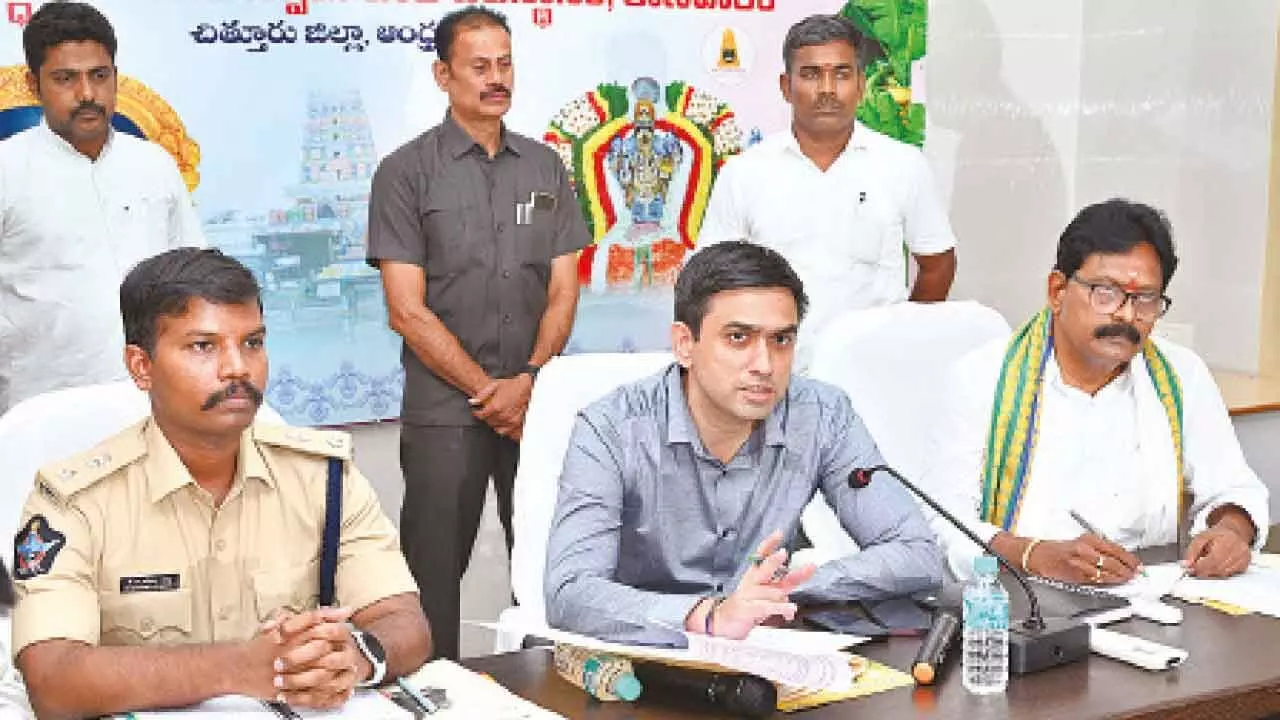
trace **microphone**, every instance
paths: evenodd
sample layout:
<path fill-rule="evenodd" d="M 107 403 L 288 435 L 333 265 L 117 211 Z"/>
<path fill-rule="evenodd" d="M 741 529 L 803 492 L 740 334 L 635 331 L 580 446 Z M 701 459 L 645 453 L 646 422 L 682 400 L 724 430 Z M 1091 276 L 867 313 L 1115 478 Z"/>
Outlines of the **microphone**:
<path fill-rule="evenodd" d="M 1084 623 L 1068 618 L 1051 617 L 1046 619 L 1041 613 L 1039 599 L 1021 571 L 1015 567 L 931 497 L 891 467 L 883 464 L 867 468 L 855 468 L 848 477 L 850 487 L 856 489 L 868 487 L 875 472 L 885 472 L 897 480 L 917 497 L 996 560 L 1017 581 L 1028 601 L 1029 609 L 1025 620 L 1009 624 L 1009 670 L 1015 674 L 1026 674 L 1084 659 L 1089 653 L 1089 627 Z"/>
<path fill-rule="evenodd" d="M 961 622 L 956 613 L 948 609 L 938 609 L 929 630 L 922 642 L 912 666 L 912 675 L 919 685 L 933 685 L 941 672 L 948 651 L 960 629 Z"/>
<path fill-rule="evenodd" d="M 664 699 L 668 699 L 745 718 L 767 718 L 774 713 L 777 703 L 777 690 L 773 683 L 755 675 L 745 674 L 727 674 L 668 665 L 662 663 L 632 659 L 633 673 L 644 688 L 644 699 L 648 700 L 659 694 Z"/>

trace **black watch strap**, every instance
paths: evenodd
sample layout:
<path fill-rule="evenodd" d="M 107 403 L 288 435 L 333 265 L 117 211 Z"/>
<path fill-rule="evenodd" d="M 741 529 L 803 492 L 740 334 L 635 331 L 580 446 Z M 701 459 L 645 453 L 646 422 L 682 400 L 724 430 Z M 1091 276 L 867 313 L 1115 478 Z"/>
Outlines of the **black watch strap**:
<path fill-rule="evenodd" d="M 541 368 L 541 367 L 536 365 L 530 364 L 526 364 L 520 373 L 526 373 L 530 375 L 531 379 L 536 380 L 538 374 Z"/>

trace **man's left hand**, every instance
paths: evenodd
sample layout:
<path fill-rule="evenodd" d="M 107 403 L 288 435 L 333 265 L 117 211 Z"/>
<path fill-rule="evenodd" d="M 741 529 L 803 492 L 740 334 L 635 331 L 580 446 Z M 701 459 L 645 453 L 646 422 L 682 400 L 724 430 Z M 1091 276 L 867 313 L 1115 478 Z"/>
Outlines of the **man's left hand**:
<path fill-rule="evenodd" d="M 346 623 L 350 613 L 344 610 L 322 608 L 286 618 L 278 625 L 283 645 L 275 664 L 276 686 L 282 700 L 292 705 L 311 708 L 338 708 L 351 697 L 357 684 L 372 674 L 372 668 L 357 647 Z"/>
<path fill-rule="evenodd" d="M 1204 578 L 1223 578 L 1238 574 L 1247 569 L 1251 561 L 1252 555 L 1251 547 L 1239 533 L 1221 525 L 1216 525 L 1207 529 L 1191 540 L 1183 564 L 1192 576 Z"/>
<path fill-rule="evenodd" d="M 473 415 L 491 426 L 502 435 L 518 439 L 522 431 L 525 413 L 530 399 L 533 383 L 529 375 L 523 373 L 514 377 L 496 380 L 481 390 L 471 401 L 475 409 Z"/>

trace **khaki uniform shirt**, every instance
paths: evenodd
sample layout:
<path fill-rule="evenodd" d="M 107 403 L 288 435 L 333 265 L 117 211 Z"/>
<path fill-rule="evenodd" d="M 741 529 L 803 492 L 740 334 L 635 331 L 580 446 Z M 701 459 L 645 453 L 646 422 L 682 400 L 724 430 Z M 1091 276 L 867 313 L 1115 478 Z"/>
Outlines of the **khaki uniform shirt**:
<path fill-rule="evenodd" d="M 27 645 L 58 637 L 100 646 L 245 641 L 279 608 L 300 611 L 317 606 L 319 557 L 324 523 L 327 457 L 343 458 L 345 468 L 341 529 L 335 585 L 338 605 L 358 610 L 386 597 L 418 591 L 398 546 L 397 534 L 366 479 L 351 465 L 351 440 L 345 433 L 255 424 L 242 437 L 236 478 L 221 507 L 197 484 L 157 426 L 149 417 L 87 452 L 40 470 L 17 533 L 14 572 L 17 600 L 14 612 L 12 653 L 16 657 Z"/>

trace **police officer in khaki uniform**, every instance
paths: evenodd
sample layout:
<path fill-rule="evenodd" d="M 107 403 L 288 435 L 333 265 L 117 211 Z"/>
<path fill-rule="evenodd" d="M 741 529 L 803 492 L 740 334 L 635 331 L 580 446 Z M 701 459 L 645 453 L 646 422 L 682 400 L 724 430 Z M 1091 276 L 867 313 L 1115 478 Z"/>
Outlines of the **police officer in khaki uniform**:
<path fill-rule="evenodd" d="M 311 707 L 340 706 L 357 686 L 413 672 L 430 655 L 430 636 L 414 583 L 398 547 L 396 532 L 366 480 L 351 464 L 351 443 L 344 433 L 253 424 L 268 374 L 258 285 L 246 267 L 214 250 L 183 248 L 148 259 L 131 271 L 120 288 L 126 335 L 125 363 L 138 386 L 149 393 L 152 415 L 83 454 L 41 469 L 15 541 L 13 649 L 37 712 L 52 717 L 81 717 L 191 704 L 222 694 L 241 694 Z M 341 458 L 345 467 L 335 582 L 337 607 L 317 609 L 320 549 L 323 533 L 329 458 Z"/>

